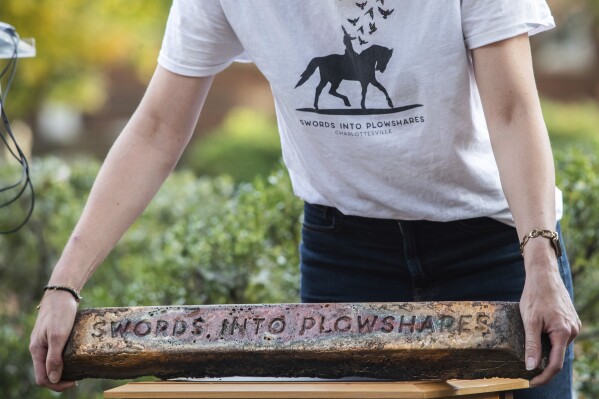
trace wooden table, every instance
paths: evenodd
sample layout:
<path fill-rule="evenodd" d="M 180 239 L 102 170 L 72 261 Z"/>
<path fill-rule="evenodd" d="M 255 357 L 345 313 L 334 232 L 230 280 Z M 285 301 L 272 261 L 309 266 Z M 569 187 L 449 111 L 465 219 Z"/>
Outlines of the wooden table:
<path fill-rule="evenodd" d="M 512 399 L 511 390 L 529 388 L 529 381 L 521 379 L 452 380 L 445 382 L 441 381 L 403 382 L 375 381 L 299 381 L 270 379 L 233 381 L 229 378 L 220 380 L 188 381 L 133 382 L 104 392 L 104 397 L 121 399 L 138 398 L 166 399 L 177 398 L 212 399 L 408 399 L 431 398 L 449 398 L 458 397 L 466 399 Z"/>

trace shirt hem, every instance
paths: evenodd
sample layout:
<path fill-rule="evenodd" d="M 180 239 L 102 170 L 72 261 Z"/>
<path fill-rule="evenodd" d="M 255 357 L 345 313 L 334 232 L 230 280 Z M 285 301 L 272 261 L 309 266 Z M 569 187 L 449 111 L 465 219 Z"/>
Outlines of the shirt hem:
<path fill-rule="evenodd" d="M 540 22 L 525 22 L 508 27 L 467 38 L 465 38 L 466 46 L 470 49 L 474 49 L 480 47 L 503 40 L 511 38 L 524 33 L 528 33 L 530 36 L 555 28 L 555 23 L 553 17 L 549 17 Z"/>
<path fill-rule="evenodd" d="M 214 75 L 222 71 L 234 62 L 234 60 L 229 61 L 221 64 L 209 67 L 196 67 L 198 66 L 191 67 L 180 64 L 170 59 L 166 56 L 161 53 L 158 58 L 158 64 L 171 72 L 181 75 L 191 77 L 205 77 Z"/>

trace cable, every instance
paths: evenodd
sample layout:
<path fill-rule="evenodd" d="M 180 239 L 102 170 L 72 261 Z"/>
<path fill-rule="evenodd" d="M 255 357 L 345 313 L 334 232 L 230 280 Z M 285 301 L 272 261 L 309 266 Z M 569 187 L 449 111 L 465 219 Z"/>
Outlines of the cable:
<path fill-rule="evenodd" d="M 13 43 L 13 52 L 7 64 L 0 73 L 0 84 L 7 73 L 8 76 L 4 91 L 0 97 L 0 115 L 2 122 L 0 125 L 0 138 L 8 150 L 8 154 L 13 158 L 21 165 L 22 171 L 20 179 L 16 182 L 0 188 L 0 193 L 9 191 L 14 189 L 18 189 L 17 193 L 12 197 L 0 204 L 0 209 L 6 208 L 22 197 L 29 187 L 30 193 L 30 202 L 28 211 L 23 220 L 15 227 L 4 230 L 0 230 L 0 234 L 10 234 L 15 232 L 22 228 L 30 219 L 32 215 L 35 203 L 35 194 L 32 182 L 30 176 L 29 164 L 13 133 L 5 108 L 7 95 L 11 87 L 16 72 L 18 57 L 18 51 L 19 37 L 14 27 L 0 22 L 0 30 L 4 31 L 10 36 Z M 10 143 L 14 148 L 16 152 L 12 149 Z"/>

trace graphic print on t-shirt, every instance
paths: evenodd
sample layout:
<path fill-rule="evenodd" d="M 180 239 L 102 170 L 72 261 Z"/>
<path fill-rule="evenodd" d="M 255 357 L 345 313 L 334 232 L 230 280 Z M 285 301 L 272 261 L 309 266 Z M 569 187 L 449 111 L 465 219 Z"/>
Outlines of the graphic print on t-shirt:
<path fill-rule="evenodd" d="M 378 30 L 376 24 L 388 19 L 395 9 L 384 9 L 377 5 L 378 11 L 377 13 L 374 6 L 367 8 L 369 2 L 377 1 L 384 5 L 384 0 L 371 0 L 360 3 L 355 3 L 361 14 L 353 18 L 347 18 L 347 23 L 357 32 L 353 35 L 348 32 L 345 26 L 341 25 L 345 54 L 334 54 L 312 58 L 294 88 L 301 86 L 308 81 L 318 69 L 320 76 L 320 81 L 315 89 L 313 108 L 302 108 L 296 109 L 299 111 L 333 115 L 360 115 L 389 114 L 404 111 L 422 106 L 418 104 L 396 107 L 387 90 L 376 78 L 376 72 L 384 73 L 393 55 L 393 50 L 376 44 L 372 44 L 359 53 L 354 50 L 353 42 L 357 39 L 360 47 L 370 43 L 373 34 Z M 319 107 L 319 99 L 325 86 L 330 85 L 329 94 L 342 100 L 345 107 L 352 107 L 352 101 L 348 97 L 337 91 L 340 85 L 345 80 L 358 82 L 361 86 L 361 93 L 360 108 L 345 108 L 323 109 Z M 370 84 L 384 94 L 389 108 L 367 108 L 367 94 Z"/>

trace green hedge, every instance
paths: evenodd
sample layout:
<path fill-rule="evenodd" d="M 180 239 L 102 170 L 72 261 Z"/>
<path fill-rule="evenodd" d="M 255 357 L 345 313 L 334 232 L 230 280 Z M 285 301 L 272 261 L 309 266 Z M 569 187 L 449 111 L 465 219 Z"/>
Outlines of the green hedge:
<path fill-rule="evenodd" d="M 550 134 L 551 142 L 554 149 L 560 150 L 568 146 L 576 145 L 583 146 L 595 146 L 599 145 L 599 104 L 593 101 L 569 103 L 553 101 L 548 99 L 543 99 L 542 104 L 544 119 Z"/>
<path fill-rule="evenodd" d="M 247 182 L 258 176 L 268 175 L 279 161 L 281 154 L 281 147 L 276 122 L 273 118 L 248 108 L 236 108 L 229 112 L 222 124 L 205 136 L 195 140 L 185 152 L 181 165 L 199 176 L 217 176 L 226 175 L 230 176 L 237 182 Z"/>
<path fill-rule="evenodd" d="M 240 185 L 228 177 L 200 178 L 185 170 L 175 172 L 144 214 L 124 237 L 85 288 L 83 306 L 124 306 L 128 305 L 283 302 L 298 302 L 298 249 L 301 202 L 293 196 L 287 174 L 279 167 L 271 174 Z M 17 234 L 0 237 L 0 381 L 3 398 L 54 398 L 49 391 L 35 387 L 27 345 L 35 314 L 34 308 L 41 295 L 40 287 L 44 285 L 78 217 L 99 165 L 89 160 L 66 162 L 53 157 L 33 160 L 33 174 L 38 200 L 33 220 Z M 574 273 L 577 305 L 585 326 L 583 337 L 577 345 L 576 381 L 586 398 L 599 397 L 598 345 L 594 342 L 595 328 L 599 327 L 599 291 L 595 288 L 599 270 L 599 159 L 595 154 L 573 150 L 556 153 L 558 183 L 564 192 L 566 207 L 563 227 Z M 113 385 L 106 381 L 84 381 L 69 397 L 101 398 L 101 391 Z M 6 181 L 11 171 L 0 168 L 0 181 Z M 19 217 L 18 212 L 11 212 L 10 217 Z"/>
<path fill-rule="evenodd" d="M 197 178 L 190 172 L 180 171 L 173 174 L 144 214 L 123 238 L 85 288 L 83 307 L 176 304 L 299 302 L 299 257 L 298 253 L 299 225 L 302 203 L 292 196 L 287 174 L 280 168 L 267 177 L 257 179 L 252 183 L 235 185 L 231 178 Z M 41 291 L 78 217 L 99 166 L 96 162 L 87 160 L 70 163 L 54 158 L 34 159 L 33 177 L 37 193 L 36 211 L 30 223 L 17 234 L 0 237 L 0 394 L 4 398 L 44 398 L 55 397 L 48 391 L 35 387 L 27 345 L 35 317 L 35 307 L 41 296 Z M 111 382 L 85 381 L 70 396 L 83 398 L 100 397 L 102 390 L 112 386 Z M 0 173 L 0 181 L 6 181 L 10 171 L 3 169 Z M 10 217 L 16 220 L 20 213 L 15 211 Z"/>
<path fill-rule="evenodd" d="M 599 334 L 599 290 L 596 285 L 599 280 L 599 158 L 595 149 L 584 150 L 569 150 L 556 153 L 556 164 L 558 185 L 564 192 L 564 218 L 562 222 L 566 246 L 573 273 L 576 307 L 583 324 L 583 331 L 576 344 L 575 380 L 581 399 L 599 398 L 599 345 L 597 341 Z"/>

